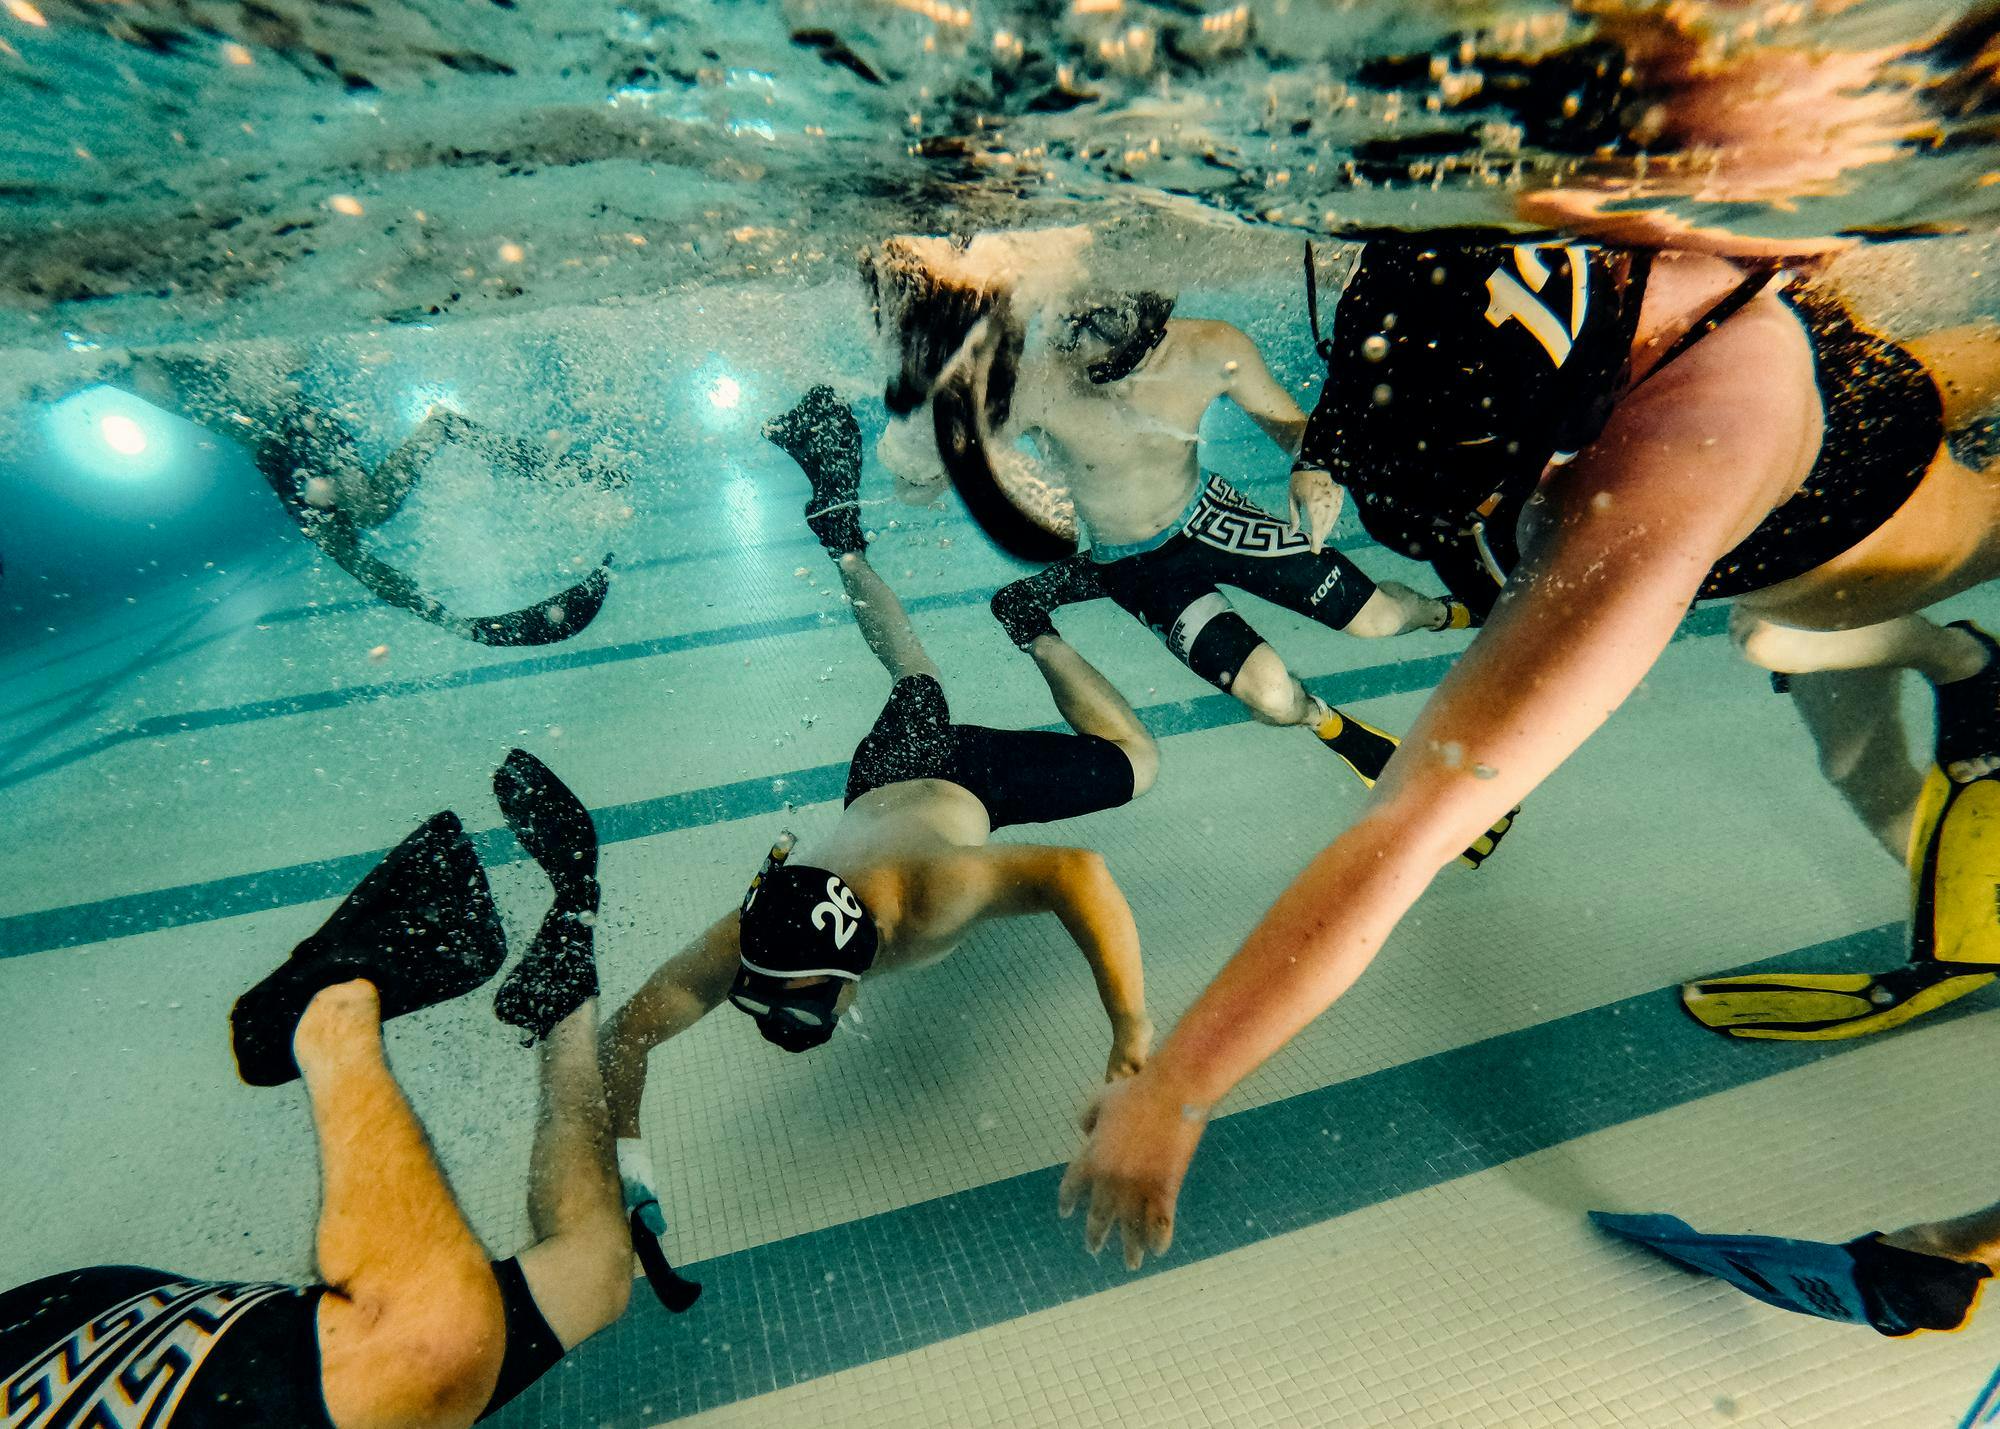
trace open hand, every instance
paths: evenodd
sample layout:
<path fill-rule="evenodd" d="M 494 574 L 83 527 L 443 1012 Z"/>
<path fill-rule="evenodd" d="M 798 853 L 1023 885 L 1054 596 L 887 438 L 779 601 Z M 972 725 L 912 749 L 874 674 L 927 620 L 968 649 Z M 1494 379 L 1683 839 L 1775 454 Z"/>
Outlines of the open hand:
<path fill-rule="evenodd" d="M 1176 1197 L 1207 1118 L 1203 1110 L 1182 1107 L 1178 1097 L 1157 1086 L 1145 1071 L 1101 1088 L 1081 1119 L 1087 1138 L 1065 1174 L 1059 1192 L 1059 1214 L 1066 1219 L 1081 1205 L 1087 1205 L 1085 1243 L 1092 1255 L 1101 1251 L 1115 1225 L 1121 1235 L 1127 1269 L 1139 1270 L 1146 1254 L 1164 1255 L 1172 1243 Z"/>

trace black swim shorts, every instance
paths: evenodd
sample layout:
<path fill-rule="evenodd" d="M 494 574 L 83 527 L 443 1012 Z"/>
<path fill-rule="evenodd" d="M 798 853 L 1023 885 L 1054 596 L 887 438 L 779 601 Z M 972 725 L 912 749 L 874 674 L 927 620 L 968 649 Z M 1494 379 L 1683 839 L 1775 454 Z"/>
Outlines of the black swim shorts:
<path fill-rule="evenodd" d="M 0 1401 L 13 1425 L 142 1425 L 168 1429 L 334 1429 L 323 1395 L 316 1312 L 327 1287 L 192 1281 L 163 1270 L 130 1266 L 99 1266 L 64 1272 L 0 1293 Z M 497 1411 L 560 1360 L 563 1349 L 536 1305 L 515 1259 L 491 1266 L 502 1295 L 507 1341 L 500 1378 L 483 1418 Z"/>
<path fill-rule="evenodd" d="M 1005 730 L 953 723 L 942 686 L 930 675 L 911 675 L 897 682 L 878 719 L 856 749 L 849 767 L 845 798 L 847 805 L 876 788 L 917 779 L 940 779 L 965 787 L 986 807 L 991 827 L 1056 821 L 1122 805 L 1134 796 L 1132 763 L 1119 746 L 1099 736 L 1040 730 Z"/>

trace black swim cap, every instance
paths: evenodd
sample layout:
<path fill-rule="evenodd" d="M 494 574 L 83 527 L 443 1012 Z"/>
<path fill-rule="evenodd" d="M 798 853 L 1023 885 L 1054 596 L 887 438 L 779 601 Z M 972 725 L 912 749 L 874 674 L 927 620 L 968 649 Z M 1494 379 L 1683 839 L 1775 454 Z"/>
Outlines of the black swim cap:
<path fill-rule="evenodd" d="M 741 910 L 739 966 L 728 997 L 732 1004 L 756 1018 L 762 1036 L 789 1051 L 805 1051 L 830 1039 L 840 1014 L 835 1005 L 844 984 L 855 982 L 873 965 L 879 942 L 877 925 L 852 889 L 836 874 L 827 869 L 783 864 L 789 845 L 782 839 L 746 896 Z M 825 980 L 807 987 L 787 987 L 789 981 L 817 977 Z"/>

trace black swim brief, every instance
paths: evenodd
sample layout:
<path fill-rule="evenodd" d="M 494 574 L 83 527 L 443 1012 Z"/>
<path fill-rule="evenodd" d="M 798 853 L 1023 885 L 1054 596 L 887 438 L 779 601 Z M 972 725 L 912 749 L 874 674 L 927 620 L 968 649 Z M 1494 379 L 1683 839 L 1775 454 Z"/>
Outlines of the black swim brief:
<path fill-rule="evenodd" d="M 334 1429 L 323 1397 L 316 1313 L 328 1287 L 192 1281 L 166 1271 L 134 1266 L 96 1266 L 53 1275 L 0 1294 L 0 1405 L 10 1429 L 124 1429 Z M 483 1418 L 495 1412 L 555 1364 L 564 1351 L 536 1305 L 515 1259 L 492 1264 L 502 1297 L 508 1341 L 499 1380 Z"/>
<path fill-rule="evenodd" d="M 1375 592 L 1376 584 L 1349 559 L 1329 545 L 1313 554 L 1308 536 L 1244 497 L 1219 476 L 1209 475 L 1197 489 L 1181 516 L 1152 541 L 1123 546 L 1093 545 L 1090 553 L 1099 585 L 1116 603 L 1159 635 L 1173 655 L 1205 679 L 1226 689 L 1246 658 L 1264 641 L 1216 587 L 1226 584 L 1296 612 L 1338 631 L 1347 627 Z"/>
<path fill-rule="evenodd" d="M 992 829 L 1025 823 L 1052 822 L 1126 804 L 1134 795 L 1132 762 L 1117 744 L 1100 736 L 1039 730 L 1005 730 L 953 723 L 941 684 L 930 675 L 911 675 L 897 682 L 876 722 L 857 747 L 850 764 L 845 795 L 846 805 L 877 788 L 917 779 L 940 779 L 964 787 L 985 805 Z"/>

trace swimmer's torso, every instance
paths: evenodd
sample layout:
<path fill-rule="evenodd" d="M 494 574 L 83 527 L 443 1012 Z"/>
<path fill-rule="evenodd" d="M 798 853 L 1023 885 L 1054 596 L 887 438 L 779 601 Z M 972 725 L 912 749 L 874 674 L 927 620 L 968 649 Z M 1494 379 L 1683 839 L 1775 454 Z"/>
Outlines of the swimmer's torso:
<path fill-rule="evenodd" d="M 1042 360 L 1023 372 L 1023 423 L 1042 432 L 1056 449 L 1081 523 L 1095 542 L 1116 546 L 1147 540 L 1181 516 L 1199 480 L 1198 433 L 1204 411 L 1226 390 L 1222 370 L 1199 360 L 1182 324 L 1169 321 L 1164 339 L 1127 378 L 1098 387 L 1055 357 Z"/>
<path fill-rule="evenodd" d="M 856 798 L 847 808 L 826 850 L 812 859 L 841 874 L 867 902 L 875 880 L 885 877 L 903 885 L 907 868 L 952 850 L 985 846 L 991 832 L 987 810 L 969 790 L 943 779 L 914 779 L 880 787 Z M 964 930 L 927 928 L 922 918 L 904 916 L 887 929 L 873 970 L 880 972 L 919 966 L 942 957 L 954 948 Z"/>

